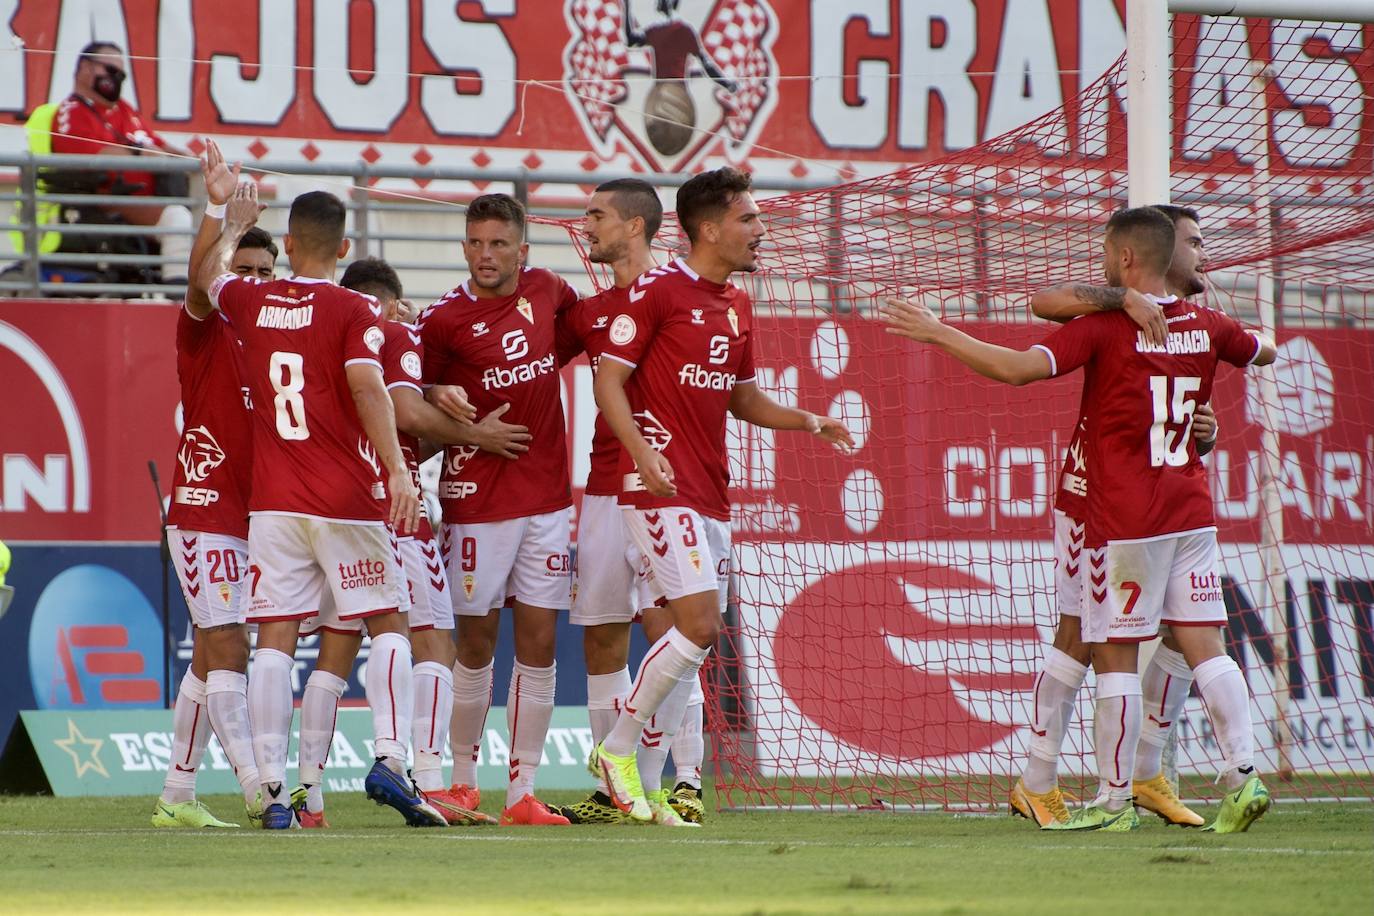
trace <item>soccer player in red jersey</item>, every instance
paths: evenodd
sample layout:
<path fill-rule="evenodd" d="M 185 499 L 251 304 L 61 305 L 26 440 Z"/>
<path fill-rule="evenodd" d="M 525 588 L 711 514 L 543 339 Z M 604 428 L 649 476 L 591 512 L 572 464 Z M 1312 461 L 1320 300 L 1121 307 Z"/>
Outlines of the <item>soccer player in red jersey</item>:
<path fill-rule="evenodd" d="M 421 317 L 425 383 L 462 386 L 481 416 L 507 406 L 506 419 L 529 427 L 530 451 L 514 462 L 469 446 L 448 446 L 439 486 L 444 518 L 443 542 L 457 622 L 458 656 L 454 669 L 454 711 L 449 734 L 454 758 L 452 787 L 434 797 L 472 811 L 479 806 L 476 767 L 492 693 L 492 666 L 501 610 L 512 599 L 516 656 L 506 704 L 510 740 L 509 781 L 501 824 L 568 825 L 568 819 L 549 810 L 534 794 L 534 784 L 554 706 L 556 613 L 570 603 L 569 539 L 571 495 L 554 328 L 559 314 L 578 300 L 575 290 L 550 271 L 523 267 L 527 252 L 524 207 L 506 194 L 476 197 L 467 211 L 464 251 L 470 279 L 435 302 Z"/>
<path fill-rule="evenodd" d="M 1084 422 L 1080 419 L 1072 435 L 1059 481 L 1055 505 L 1056 606 L 1061 617 L 1032 691 L 1032 737 L 1025 767 L 1010 795 L 1011 809 L 1042 827 L 1053 819 L 1064 823 L 1070 816 L 1057 782 L 1058 759 L 1090 661 L 1089 647 L 1082 641 L 1080 623 L 1084 595 L 1082 570 L 1088 483 L 1083 441 Z M 1136 805 L 1180 826 L 1202 826 L 1204 819 L 1183 805 L 1162 772 L 1162 750 L 1171 726 L 1181 712 L 1193 682 L 1192 672 L 1167 626 L 1161 629 L 1163 640 L 1141 674 L 1142 702 L 1146 715 L 1137 754 L 1133 789 Z M 1032 310 L 1040 317 L 1063 323 L 1077 316 L 1101 311 L 1124 310 L 1153 343 L 1166 341 L 1167 329 L 1162 307 L 1153 299 L 1129 288 L 1068 284 L 1040 291 L 1031 297 Z M 1203 239 L 1196 212 L 1186 207 L 1159 205 L 1175 224 L 1175 248 L 1166 281 L 1170 293 L 1184 299 L 1205 292 Z M 1207 403 L 1196 405 L 1192 432 L 1199 455 L 1206 455 L 1216 442 L 1215 414 Z"/>
<path fill-rule="evenodd" d="M 247 703 L 248 636 L 245 622 L 249 485 L 252 465 L 251 411 L 242 376 L 242 350 L 233 325 L 221 312 L 197 319 L 184 307 L 178 317 L 176 343 L 183 423 L 168 513 L 168 545 L 193 625 L 191 662 L 181 682 L 174 710 L 173 747 L 162 792 L 151 819 L 155 827 L 225 827 L 195 797 L 195 781 L 213 727 L 241 785 L 250 822 L 258 818 L 259 777 L 254 758 Z M 237 169 L 229 169 L 213 143 L 202 161 L 209 203 L 196 241 L 194 259 L 201 257 L 221 231 L 222 209 L 237 186 Z M 257 269 L 263 260 L 262 238 L 271 247 L 271 237 L 259 229 L 252 245 L 235 250 L 233 264 L 242 269 Z M 270 278 L 273 267 L 269 259 L 265 267 Z"/>
<path fill-rule="evenodd" d="M 730 549 L 728 474 L 725 445 L 726 411 L 743 421 L 774 429 L 807 430 L 838 446 L 853 445 L 849 433 L 839 421 L 779 405 L 760 390 L 754 380 L 751 304 L 748 295 L 727 281 L 733 272 L 757 270 L 757 250 L 765 235 L 748 174 L 730 167 L 695 175 L 677 191 L 677 215 L 691 245 L 687 256 L 643 274 L 627 292 L 627 308 L 612 320 L 594 384 L 598 406 L 622 445 L 620 505 L 632 540 L 649 562 L 649 586 L 665 596 L 674 625 L 650 648 L 616 721 L 593 755 L 592 770 L 606 779 L 614 803 L 636 820 L 652 819 L 635 754 L 646 726 L 676 690 L 688 688 L 718 637 L 728 584 Z"/>
<path fill-rule="evenodd" d="M 584 627 L 584 648 L 588 677 L 588 713 L 595 744 L 608 734 L 631 687 L 628 665 L 631 622 L 639 618 L 651 645 L 671 626 L 671 618 L 648 591 L 645 561 L 629 538 L 618 502 L 620 444 L 602 416 L 597 414 L 588 475 L 579 515 L 571 621 Z M 566 311 L 559 322 L 559 354 L 562 362 L 586 351 L 595 374 L 608 341 L 611 321 L 629 307 L 628 292 L 639 275 L 656 267 L 650 245 L 662 221 L 662 207 L 654 187 L 639 179 L 616 179 L 599 185 L 586 205 L 583 227 L 590 262 L 611 265 L 616 285 L 582 300 Z M 691 722 L 701 723 L 700 681 L 693 680 L 674 695 L 675 709 L 662 708 L 649 725 L 638 756 L 644 784 L 659 780 L 670 745 L 680 772 L 686 767 L 692 781 L 675 788 L 676 803 L 694 820 L 700 820 L 699 756 L 693 757 L 701 742 L 690 742 Z M 574 823 L 635 823 L 611 801 L 603 778 L 589 798 L 559 810 Z M 657 822 L 678 827 L 685 822 L 668 791 L 647 794 Z M 688 735 L 680 743 L 676 737 L 686 723 Z"/>
<path fill-rule="evenodd" d="M 1144 207 L 1120 211 L 1109 220 L 1104 243 L 1104 265 L 1108 285 L 1129 287 L 1161 300 L 1168 329 L 1166 341 L 1154 344 L 1124 313 L 1108 312 L 1077 318 L 1036 346 L 1022 352 L 985 343 L 944 325 L 923 305 L 890 298 L 885 309 L 890 332 L 935 345 L 983 375 L 1012 384 L 1023 384 L 1085 368 L 1085 455 L 1089 479 L 1086 542 L 1089 582 L 1081 629 L 1097 676 L 1094 741 L 1100 782 L 1097 799 L 1064 823 L 1048 823 L 1044 829 L 1132 830 L 1139 822 L 1132 801 L 1135 760 L 1142 728 L 1141 682 L 1137 665 L 1137 645 L 1156 636 L 1161 622 L 1170 624 L 1213 723 L 1224 758 L 1221 775 L 1229 791 L 1209 831 L 1242 832 L 1270 806 L 1269 793 L 1253 769 L 1253 735 L 1246 682 L 1236 663 L 1225 654 L 1220 629 L 1225 623 L 1211 494 L 1191 433 L 1196 403 L 1209 401 L 1217 363 L 1268 365 L 1277 356 L 1273 342 L 1217 311 L 1167 295 L 1166 275 L 1175 243 L 1174 223 L 1158 209 Z"/>
<path fill-rule="evenodd" d="M 247 617 L 260 626 L 248 691 L 254 734 L 254 750 L 264 794 L 263 827 L 286 830 L 296 822 L 283 787 L 292 710 L 293 655 L 302 621 L 318 615 L 323 625 L 363 619 L 374 643 L 365 686 L 373 716 L 377 761 L 364 782 L 369 797 L 398 809 L 412 825 L 444 825 L 444 818 L 424 801 L 405 771 L 412 705 L 411 650 L 403 611 L 409 605 L 394 536 L 414 530 L 419 498 L 396 438 L 394 413 L 384 385 L 379 357 L 385 339 L 377 303 L 332 284 L 338 259 L 346 254 L 343 204 L 331 194 L 312 191 L 293 200 L 284 244 L 294 275 L 265 284 L 227 272 L 229 253 L 256 219 L 256 187 L 250 182 L 236 189 L 222 233 L 200 263 L 192 265 L 186 310 L 204 319 L 217 307 L 232 320 L 244 344 L 245 374 L 253 404 L 254 468 L 250 503 L 249 546 L 253 595 L 261 588 L 268 601 L 251 603 Z"/>

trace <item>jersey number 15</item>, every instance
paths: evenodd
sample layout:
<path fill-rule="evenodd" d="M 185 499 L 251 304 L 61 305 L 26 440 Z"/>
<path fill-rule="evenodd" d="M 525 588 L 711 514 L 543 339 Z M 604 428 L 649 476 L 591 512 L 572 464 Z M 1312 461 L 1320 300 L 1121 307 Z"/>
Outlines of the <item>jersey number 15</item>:
<path fill-rule="evenodd" d="M 1150 380 L 1153 408 L 1153 421 L 1150 431 L 1151 466 L 1156 467 L 1183 467 L 1189 461 L 1188 445 L 1197 401 L 1190 396 L 1201 389 L 1201 378 L 1195 377 L 1151 376 Z"/>

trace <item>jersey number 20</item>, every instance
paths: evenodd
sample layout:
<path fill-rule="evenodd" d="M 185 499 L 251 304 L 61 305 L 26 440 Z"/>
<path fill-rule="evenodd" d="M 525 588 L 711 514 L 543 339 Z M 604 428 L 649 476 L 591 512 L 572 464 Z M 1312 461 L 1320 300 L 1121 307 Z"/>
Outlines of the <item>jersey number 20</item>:
<path fill-rule="evenodd" d="M 1201 378 L 1195 377 L 1150 376 L 1153 410 L 1153 421 L 1150 431 L 1151 464 L 1155 467 L 1183 467 L 1189 461 L 1188 445 L 1197 401 L 1189 396 L 1201 390 Z M 1169 428 L 1182 426 L 1181 430 Z"/>
<path fill-rule="evenodd" d="M 284 440 L 303 440 L 309 437 L 302 391 L 304 387 L 303 356 L 297 353 L 277 351 L 270 356 L 269 376 L 275 395 L 274 402 L 277 434 Z"/>

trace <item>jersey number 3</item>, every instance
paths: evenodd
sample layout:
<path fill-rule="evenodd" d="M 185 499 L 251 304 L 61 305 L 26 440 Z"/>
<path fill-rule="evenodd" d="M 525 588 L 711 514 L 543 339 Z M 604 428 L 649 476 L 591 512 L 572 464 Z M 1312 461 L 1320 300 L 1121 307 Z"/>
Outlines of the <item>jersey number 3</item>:
<path fill-rule="evenodd" d="M 1201 379 L 1197 377 L 1150 376 L 1153 410 L 1153 421 L 1150 432 L 1151 466 L 1156 467 L 1183 467 L 1189 461 L 1188 442 L 1191 435 L 1196 400 L 1190 396 L 1200 391 Z"/>
<path fill-rule="evenodd" d="M 277 351 L 270 356 L 269 376 L 275 395 L 274 400 L 276 427 L 279 437 L 287 441 L 308 439 L 309 435 L 302 392 L 304 387 L 303 356 L 297 353 Z"/>

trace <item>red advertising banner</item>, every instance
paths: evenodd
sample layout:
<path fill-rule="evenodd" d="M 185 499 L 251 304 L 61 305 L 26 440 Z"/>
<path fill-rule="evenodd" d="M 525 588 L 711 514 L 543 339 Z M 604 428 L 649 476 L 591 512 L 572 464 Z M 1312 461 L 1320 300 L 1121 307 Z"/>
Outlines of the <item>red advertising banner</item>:
<path fill-rule="evenodd" d="M 219 135 L 231 155 L 250 158 L 551 168 L 689 170 L 705 161 L 747 162 L 764 174 L 833 177 L 836 172 L 874 174 L 970 148 L 1063 107 L 1043 141 L 1045 162 L 1065 166 L 1117 161 L 1124 155 L 1124 85 L 1092 107 L 1075 103 L 1081 89 L 1101 76 L 1125 50 L 1124 0 L 967 0 L 945 3 L 886 0 L 679 0 L 666 15 L 655 0 L 546 0 L 452 0 L 195 3 L 190 0 L 93 3 L 88 0 L 10 0 L 0 39 L 23 52 L 0 55 L 0 111 L 22 112 L 66 96 L 80 47 L 97 37 L 128 48 L 131 70 L 123 95 L 161 130 L 195 147 L 194 136 Z M 1179 16 L 1174 24 L 1174 155 L 1180 167 L 1222 172 L 1250 166 L 1250 157 L 1219 124 L 1246 123 L 1247 57 L 1265 61 L 1274 77 L 1268 101 L 1275 127 L 1273 170 L 1369 176 L 1374 112 L 1354 102 L 1374 89 L 1370 25 L 1253 19 L 1249 34 L 1236 37 L 1233 20 Z M 23 131 L 0 132 L 2 149 L 23 149 Z"/>
<path fill-rule="evenodd" d="M 760 381 L 778 400 L 844 418 L 861 446 L 844 456 L 805 435 L 731 427 L 731 449 L 738 539 L 811 542 L 942 540 L 1046 540 L 1061 459 L 1080 394 L 1076 377 L 1014 389 L 983 380 L 930 349 L 896 342 L 873 321 L 759 317 Z M 180 422 L 174 354 L 175 307 L 167 304 L 0 300 L 0 371 L 10 406 L 0 432 L 0 535 L 7 541 L 153 541 L 159 521 L 146 463 L 156 461 L 165 487 L 171 475 Z M 1370 544 L 1374 535 L 1374 332 L 1345 329 L 1284 332 L 1278 366 L 1281 493 L 1288 543 Z M 1259 540 L 1259 430 L 1252 374 L 1223 368 L 1214 398 L 1222 433 L 1209 463 L 1222 540 L 1251 543 Z M 575 487 L 584 480 L 594 412 L 589 368 L 584 364 L 565 368 L 564 381 Z M 973 324 L 972 332 L 1008 345 L 1025 346 L 1049 333 L 1046 324 Z"/>

